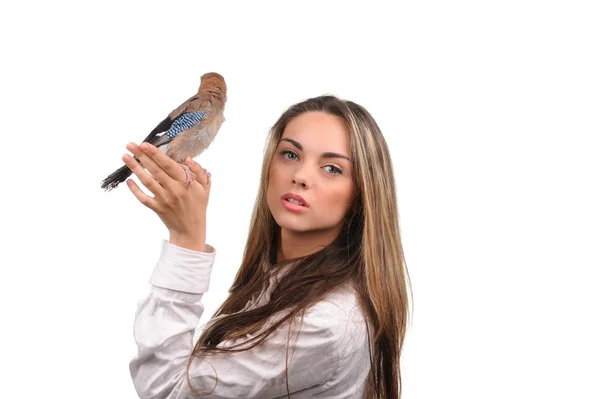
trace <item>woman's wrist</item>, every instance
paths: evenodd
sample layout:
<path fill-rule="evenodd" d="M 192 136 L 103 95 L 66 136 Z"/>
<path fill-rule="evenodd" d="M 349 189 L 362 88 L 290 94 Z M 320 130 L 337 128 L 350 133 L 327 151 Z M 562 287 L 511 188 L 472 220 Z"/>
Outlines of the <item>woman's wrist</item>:
<path fill-rule="evenodd" d="M 205 252 L 205 234 L 201 234 L 193 236 L 184 234 L 184 235 L 174 233 L 170 233 L 169 242 L 170 243 L 179 247 L 199 252 Z"/>

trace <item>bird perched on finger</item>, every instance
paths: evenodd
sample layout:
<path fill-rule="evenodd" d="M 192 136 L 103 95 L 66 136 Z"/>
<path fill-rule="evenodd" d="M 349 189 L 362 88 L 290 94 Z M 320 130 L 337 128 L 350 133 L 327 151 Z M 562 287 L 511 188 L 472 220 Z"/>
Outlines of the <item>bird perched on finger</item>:
<path fill-rule="evenodd" d="M 224 78 L 219 73 L 211 72 L 202 75 L 198 92 L 175 109 L 161 122 L 157 125 L 143 141 L 152 144 L 181 165 L 185 171 L 187 178 L 186 183 L 188 187 L 193 177 L 189 167 L 183 163 L 187 156 L 193 158 L 199 155 L 212 143 L 225 119 L 224 114 L 224 108 L 227 99 L 226 95 L 227 89 Z M 110 191 L 128 178 L 133 172 L 125 165 L 104 179 L 101 183 L 101 188 L 106 191 Z"/>

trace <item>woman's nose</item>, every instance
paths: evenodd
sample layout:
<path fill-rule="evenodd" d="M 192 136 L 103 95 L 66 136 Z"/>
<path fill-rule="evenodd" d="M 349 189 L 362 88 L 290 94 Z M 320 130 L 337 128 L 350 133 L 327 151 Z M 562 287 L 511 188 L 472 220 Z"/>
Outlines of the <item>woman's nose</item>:
<path fill-rule="evenodd" d="M 307 185 L 307 181 L 306 174 L 301 168 L 294 172 L 292 179 L 293 184 L 302 186 L 304 189 Z"/>
<path fill-rule="evenodd" d="M 306 187 L 306 181 L 302 178 L 294 178 L 293 180 L 293 184 L 296 184 L 302 186 L 303 188 Z"/>

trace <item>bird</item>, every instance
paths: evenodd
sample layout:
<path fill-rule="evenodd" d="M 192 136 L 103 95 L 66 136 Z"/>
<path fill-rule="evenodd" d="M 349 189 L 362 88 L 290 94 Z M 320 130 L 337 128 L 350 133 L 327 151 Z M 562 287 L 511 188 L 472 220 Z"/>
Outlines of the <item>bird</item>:
<path fill-rule="evenodd" d="M 201 75 L 198 92 L 169 113 L 167 117 L 154 128 L 143 141 L 152 144 L 182 166 L 186 173 L 188 187 L 193 177 L 189 167 L 183 163 L 186 157 L 194 158 L 202 153 L 212 143 L 225 120 L 224 113 L 225 104 L 227 100 L 227 88 L 224 77 L 214 71 Z M 128 166 L 124 165 L 101 181 L 101 188 L 106 191 L 110 191 L 126 180 L 132 173 Z M 141 164 L 137 157 L 133 158 Z"/>

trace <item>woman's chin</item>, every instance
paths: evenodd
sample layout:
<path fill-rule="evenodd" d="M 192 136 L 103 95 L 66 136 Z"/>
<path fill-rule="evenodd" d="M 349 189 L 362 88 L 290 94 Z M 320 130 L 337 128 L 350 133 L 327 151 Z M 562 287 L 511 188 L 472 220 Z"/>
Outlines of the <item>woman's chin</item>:
<path fill-rule="evenodd" d="M 298 220 L 298 217 L 295 215 L 279 215 L 275 220 L 278 225 L 281 229 L 294 234 L 301 234 L 309 232 L 314 230 L 313 226 L 305 220 Z"/>

